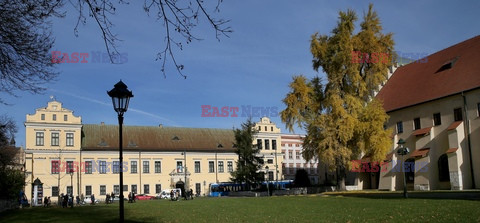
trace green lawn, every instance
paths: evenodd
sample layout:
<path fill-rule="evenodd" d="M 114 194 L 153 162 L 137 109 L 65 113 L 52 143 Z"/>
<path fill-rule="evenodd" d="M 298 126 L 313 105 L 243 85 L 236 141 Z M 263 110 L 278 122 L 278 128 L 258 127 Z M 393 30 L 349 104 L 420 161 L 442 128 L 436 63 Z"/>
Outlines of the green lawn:
<path fill-rule="evenodd" d="M 480 222 L 480 201 L 439 199 L 411 199 L 391 198 L 387 199 L 332 196 L 297 196 L 246 198 L 199 198 L 189 201 L 181 201 L 175 202 L 164 200 L 141 201 L 131 204 L 125 202 L 125 218 L 127 222 L 287 222 L 291 223 L 298 222 Z M 97 222 L 118 222 L 118 204 L 108 205 L 100 204 L 93 206 L 86 206 L 64 209 L 55 207 L 47 208 L 42 207 L 22 209 L 0 214 L 0 222 Z"/>

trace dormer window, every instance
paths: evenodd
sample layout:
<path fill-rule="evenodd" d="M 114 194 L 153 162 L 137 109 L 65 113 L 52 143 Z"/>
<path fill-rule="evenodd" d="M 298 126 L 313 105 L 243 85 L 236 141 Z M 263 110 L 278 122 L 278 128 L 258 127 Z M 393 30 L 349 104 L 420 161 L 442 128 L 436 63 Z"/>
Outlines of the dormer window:
<path fill-rule="evenodd" d="M 458 56 L 454 58 L 449 60 L 442 65 L 437 72 L 438 74 L 438 72 L 442 72 L 442 71 L 450 69 L 454 66 L 456 62 L 459 58 Z"/>

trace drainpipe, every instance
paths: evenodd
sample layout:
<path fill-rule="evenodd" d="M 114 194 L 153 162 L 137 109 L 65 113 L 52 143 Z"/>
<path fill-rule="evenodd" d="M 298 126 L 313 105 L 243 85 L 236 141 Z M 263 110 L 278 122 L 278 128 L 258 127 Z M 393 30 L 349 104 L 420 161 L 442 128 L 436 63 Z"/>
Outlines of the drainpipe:
<path fill-rule="evenodd" d="M 465 121 L 465 136 L 467 139 L 467 145 L 469 153 L 470 168 L 472 184 L 472 188 L 474 189 L 476 188 L 475 184 L 475 180 L 473 168 L 472 153 L 471 149 L 470 130 L 470 125 L 469 120 L 467 114 L 467 105 L 466 98 L 464 94 L 464 92 L 462 92 L 463 102 Z"/>

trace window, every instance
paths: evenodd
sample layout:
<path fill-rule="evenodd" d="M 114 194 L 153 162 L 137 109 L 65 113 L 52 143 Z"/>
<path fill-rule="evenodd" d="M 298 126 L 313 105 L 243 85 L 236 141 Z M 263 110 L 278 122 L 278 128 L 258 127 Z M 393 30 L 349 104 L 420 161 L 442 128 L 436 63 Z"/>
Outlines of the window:
<path fill-rule="evenodd" d="M 268 150 L 270 149 L 269 140 L 270 139 L 265 139 L 265 149 Z"/>
<path fill-rule="evenodd" d="M 441 117 L 440 113 L 437 113 L 433 114 L 434 127 L 435 126 L 441 125 Z"/>
<path fill-rule="evenodd" d="M 105 174 L 107 171 L 106 165 L 106 161 L 99 161 L 100 165 L 100 174 Z"/>
<path fill-rule="evenodd" d="M 285 150 L 282 150 L 283 158 L 284 159 L 286 159 L 286 154 Z"/>
<path fill-rule="evenodd" d="M 271 129 L 272 133 L 274 131 L 273 127 L 272 125 Z"/>
<path fill-rule="evenodd" d="M 56 121 L 56 114 L 53 114 L 52 116 L 52 120 L 55 121 Z"/>
<path fill-rule="evenodd" d="M 289 157 L 289 159 L 293 159 L 293 156 L 292 153 L 293 155 L 292 151 L 288 151 Z"/>
<path fill-rule="evenodd" d="M 41 120 L 45 120 L 45 114 L 41 114 Z M 57 189 L 58 189 L 58 188 L 57 187 Z"/>
<path fill-rule="evenodd" d="M 446 182 L 450 181 L 449 172 L 448 162 L 448 158 L 447 154 L 444 154 L 440 156 L 438 161 L 439 181 L 442 182 Z"/>
<path fill-rule="evenodd" d="M 150 193 L 149 188 L 149 184 L 144 184 L 144 192 L 145 194 L 149 194 Z"/>
<path fill-rule="evenodd" d="M 477 103 L 477 116 L 480 117 L 480 103 Z"/>
<path fill-rule="evenodd" d="M 265 131 L 267 131 L 267 126 L 264 127 Z"/>
<path fill-rule="evenodd" d="M 276 140 L 272 140 L 272 149 L 275 150 L 277 149 L 277 145 Z"/>
<path fill-rule="evenodd" d="M 128 185 L 123 185 L 123 191 L 128 191 Z"/>
<path fill-rule="evenodd" d="M 401 121 L 397 122 L 396 127 L 397 125 L 397 134 L 403 133 L 403 123 L 404 122 Z"/>
<path fill-rule="evenodd" d="M 155 173 L 161 173 L 161 161 L 155 161 Z"/>
<path fill-rule="evenodd" d="M 51 173 L 53 174 L 57 174 L 59 173 L 60 165 L 60 161 L 58 160 L 52 160 L 51 163 Z"/>
<path fill-rule="evenodd" d="M 415 118 L 414 121 L 414 130 L 422 129 L 421 128 L 420 118 Z"/>
<path fill-rule="evenodd" d="M 66 146 L 74 146 L 74 134 L 72 133 L 66 133 Z"/>
<path fill-rule="evenodd" d="M 130 192 L 137 194 L 137 185 L 131 185 L 131 189 L 132 191 Z"/>
<path fill-rule="evenodd" d="M 59 191 L 57 186 L 52 186 L 52 195 L 50 196 L 55 196 L 53 197 L 58 196 L 59 196 Z"/>
<path fill-rule="evenodd" d="M 85 173 L 88 174 L 92 174 L 92 161 L 86 161 L 85 164 Z"/>
<path fill-rule="evenodd" d="M 214 165 L 214 161 L 209 161 L 209 173 L 211 173 L 215 172 Z"/>
<path fill-rule="evenodd" d="M 51 146 L 59 146 L 59 133 L 51 133 Z"/>
<path fill-rule="evenodd" d="M 100 195 L 106 195 L 106 186 L 104 185 L 100 185 Z"/>
<path fill-rule="evenodd" d="M 118 161 L 113 161 L 113 173 L 115 173 L 115 174 L 120 172 L 120 162 Z"/>
<path fill-rule="evenodd" d="M 43 146 L 44 144 L 44 133 L 42 132 L 36 132 L 36 146 Z"/>
<path fill-rule="evenodd" d="M 195 161 L 195 173 L 200 173 L 201 169 L 200 168 L 200 161 Z"/>
<path fill-rule="evenodd" d="M 300 159 L 300 152 L 299 151 L 295 151 L 296 159 Z"/>
<path fill-rule="evenodd" d="M 120 189 L 119 185 L 114 185 L 113 191 L 115 195 L 119 195 L 120 193 Z"/>
<path fill-rule="evenodd" d="M 131 161 L 131 173 L 137 173 L 137 161 Z"/>
<path fill-rule="evenodd" d="M 457 108 L 455 109 L 454 110 L 454 121 L 461 121 L 463 120 L 462 109 L 463 108 Z"/>
<path fill-rule="evenodd" d="M 143 161 L 143 173 L 149 173 L 149 161 Z"/>
<path fill-rule="evenodd" d="M 218 164 L 218 171 L 221 173 L 225 172 L 224 171 L 224 162 L 223 161 L 219 161 Z"/>
<path fill-rule="evenodd" d="M 201 193 L 201 184 L 200 183 L 196 183 L 195 186 L 195 190 L 197 195 L 200 195 Z"/>
<path fill-rule="evenodd" d="M 73 194 L 73 190 L 72 186 L 67 186 L 67 194 Z"/>
<path fill-rule="evenodd" d="M 273 164 L 273 159 L 268 159 L 267 162 L 269 164 Z"/>
<path fill-rule="evenodd" d="M 274 179 L 274 175 L 273 171 L 269 171 L 268 174 L 268 179 L 269 181 L 273 181 Z"/>
<path fill-rule="evenodd" d="M 68 121 L 68 115 L 64 115 L 64 121 Z"/>
<path fill-rule="evenodd" d="M 155 190 L 156 192 L 154 193 L 158 194 L 162 192 L 161 185 L 162 184 L 156 184 L 155 186 Z"/>
<path fill-rule="evenodd" d="M 85 188 L 85 192 L 87 196 L 90 196 L 92 193 L 92 187 L 90 186 L 86 186 Z"/>
<path fill-rule="evenodd" d="M 66 164 L 67 164 L 66 173 L 74 172 L 74 168 L 73 161 L 67 161 Z"/>
<path fill-rule="evenodd" d="M 183 173 L 183 162 L 181 161 L 177 161 L 177 173 Z"/>
<path fill-rule="evenodd" d="M 258 149 L 262 149 L 262 140 L 261 139 L 257 139 L 257 147 Z"/>
<path fill-rule="evenodd" d="M 292 144 L 288 144 L 289 147 L 292 147 Z"/>
<path fill-rule="evenodd" d="M 233 172 L 233 161 L 227 161 L 227 168 L 228 172 Z"/>

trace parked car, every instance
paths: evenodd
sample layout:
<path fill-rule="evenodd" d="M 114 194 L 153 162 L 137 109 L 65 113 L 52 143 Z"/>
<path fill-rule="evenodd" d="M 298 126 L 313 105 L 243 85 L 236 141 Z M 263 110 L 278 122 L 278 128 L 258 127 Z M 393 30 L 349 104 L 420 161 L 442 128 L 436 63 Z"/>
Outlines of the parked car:
<path fill-rule="evenodd" d="M 91 204 L 92 203 L 91 198 L 91 196 L 86 196 L 83 201 L 83 204 Z M 95 199 L 95 203 L 98 204 L 99 202 L 99 200 L 97 199 Z"/>
<path fill-rule="evenodd" d="M 156 199 L 171 199 L 170 195 L 171 189 L 167 189 L 169 190 L 164 190 L 160 193 L 156 195 Z"/>
<path fill-rule="evenodd" d="M 155 199 L 155 197 L 150 195 L 144 194 L 137 194 L 139 195 L 135 195 L 135 200 L 151 200 Z"/>

